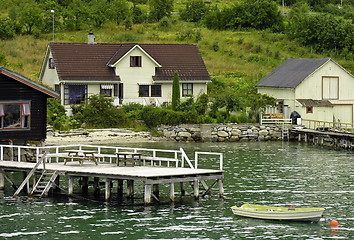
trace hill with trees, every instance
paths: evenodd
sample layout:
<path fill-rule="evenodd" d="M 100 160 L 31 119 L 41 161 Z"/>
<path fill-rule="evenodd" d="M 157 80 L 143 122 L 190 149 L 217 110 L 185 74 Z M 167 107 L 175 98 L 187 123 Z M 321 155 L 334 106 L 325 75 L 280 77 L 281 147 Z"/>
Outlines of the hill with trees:
<path fill-rule="evenodd" d="M 288 58 L 306 58 L 331 57 L 352 73 L 354 72 L 354 0 L 341 1 L 337 0 L 240 0 L 236 1 L 226 0 L 211 1 L 193 0 L 174 1 L 170 0 L 52 0 L 0 0 L 2 11 L 0 15 L 0 64 L 33 80 L 37 80 L 48 42 L 87 42 L 87 32 L 94 31 L 97 42 L 104 43 L 132 42 L 143 43 L 193 43 L 198 45 L 213 81 L 209 86 L 208 102 L 212 100 L 208 116 L 216 121 L 256 121 L 258 108 L 272 100 L 264 96 L 258 95 L 253 85 Z M 189 111 L 192 105 L 197 114 L 205 110 L 195 110 L 196 105 L 202 106 L 205 100 L 191 99 L 189 104 L 181 101 L 179 111 Z M 133 111 L 127 111 L 138 117 L 140 109 L 136 105 Z M 238 117 L 230 116 L 230 112 L 237 112 Z M 248 115 L 243 116 L 247 109 Z M 223 108 L 223 113 L 217 110 Z"/>

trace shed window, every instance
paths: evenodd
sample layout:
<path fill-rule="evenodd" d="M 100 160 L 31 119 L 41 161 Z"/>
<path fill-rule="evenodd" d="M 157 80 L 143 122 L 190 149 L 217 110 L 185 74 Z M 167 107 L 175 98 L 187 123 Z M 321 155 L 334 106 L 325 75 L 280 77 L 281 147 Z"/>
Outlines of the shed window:
<path fill-rule="evenodd" d="M 140 56 L 131 56 L 130 59 L 130 67 L 141 67 L 142 65 L 142 57 Z"/>
<path fill-rule="evenodd" d="M 83 103 L 86 98 L 87 94 L 87 85 L 65 85 L 64 90 L 64 104 L 66 105 L 79 104 Z"/>
<path fill-rule="evenodd" d="M 30 119 L 31 113 L 30 106 L 29 102 L 8 102 L 4 103 L 0 103 L 0 130 L 22 129 L 29 129 L 30 127 Z"/>
<path fill-rule="evenodd" d="M 311 105 L 310 107 L 306 107 L 306 113 L 313 113 L 313 108 Z"/>
<path fill-rule="evenodd" d="M 322 78 L 323 92 L 323 99 L 338 99 L 339 91 L 339 78 L 337 77 L 324 77 Z"/>

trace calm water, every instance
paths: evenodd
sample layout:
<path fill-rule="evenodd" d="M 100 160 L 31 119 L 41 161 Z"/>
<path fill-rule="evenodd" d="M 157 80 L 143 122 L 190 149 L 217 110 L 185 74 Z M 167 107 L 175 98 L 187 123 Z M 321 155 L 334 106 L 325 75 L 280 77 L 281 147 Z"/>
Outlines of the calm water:
<path fill-rule="evenodd" d="M 177 149 L 182 146 L 188 152 L 195 151 L 208 151 L 223 152 L 225 161 L 225 200 L 219 200 L 216 187 L 213 195 L 195 202 L 190 196 L 181 199 L 177 196 L 177 202 L 172 205 L 168 202 L 167 187 L 161 190 L 164 203 L 145 207 L 138 198 L 133 202 L 120 202 L 115 199 L 106 204 L 102 199 L 96 199 L 91 196 L 62 197 L 42 199 L 42 200 L 23 197 L 11 198 L 12 191 L 8 186 L 5 192 L 0 191 L 0 238 L 5 239 L 352 239 L 354 239 L 354 216 L 353 211 L 354 189 L 354 154 L 346 151 L 337 151 L 296 143 L 256 143 L 241 143 L 223 144 L 211 143 L 191 144 L 163 143 L 135 144 L 136 147 L 163 148 Z M 324 220 L 319 223 L 293 223 L 268 221 L 232 216 L 230 206 L 251 203 L 285 206 L 322 207 L 327 209 L 325 213 L 328 219 L 337 219 L 341 226 L 336 231 L 330 230 L 328 220 Z M 200 167 L 204 167 L 218 164 L 211 162 L 203 162 Z M 186 186 L 187 193 L 191 193 L 193 188 Z M 138 185 L 135 190 L 141 189 Z M 179 191 L 176 185 L 175 192 Z"/>

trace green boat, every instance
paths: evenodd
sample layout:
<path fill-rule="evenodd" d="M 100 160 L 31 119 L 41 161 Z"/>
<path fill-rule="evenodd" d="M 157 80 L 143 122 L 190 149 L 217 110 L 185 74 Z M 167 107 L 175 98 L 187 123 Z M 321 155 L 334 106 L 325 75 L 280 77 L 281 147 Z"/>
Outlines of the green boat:
<path fill-rule="evenodd" d="M 324 208 L 296 208 L 292 206 L 290 207 L 279 207 L 269 206 L 250 204 L 245 204 L 240 207 L 235 206 L 231 207 L 234 214 L 239 216 L 246 217 L 261 219 L 273 220 L 292 221 L 317 222 L 320 221 L 321 217 L 323 216 Z"/>

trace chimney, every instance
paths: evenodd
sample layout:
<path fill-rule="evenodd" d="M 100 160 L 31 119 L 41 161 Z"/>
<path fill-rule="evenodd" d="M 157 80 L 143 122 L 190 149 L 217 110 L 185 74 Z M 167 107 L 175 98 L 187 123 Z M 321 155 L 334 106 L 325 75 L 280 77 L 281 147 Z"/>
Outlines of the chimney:
<path fill-rule="evenodd" d="M 88 37 L 88 44 L 95 44 L 95 35 L 91 32 L 89 32 Z"/>

